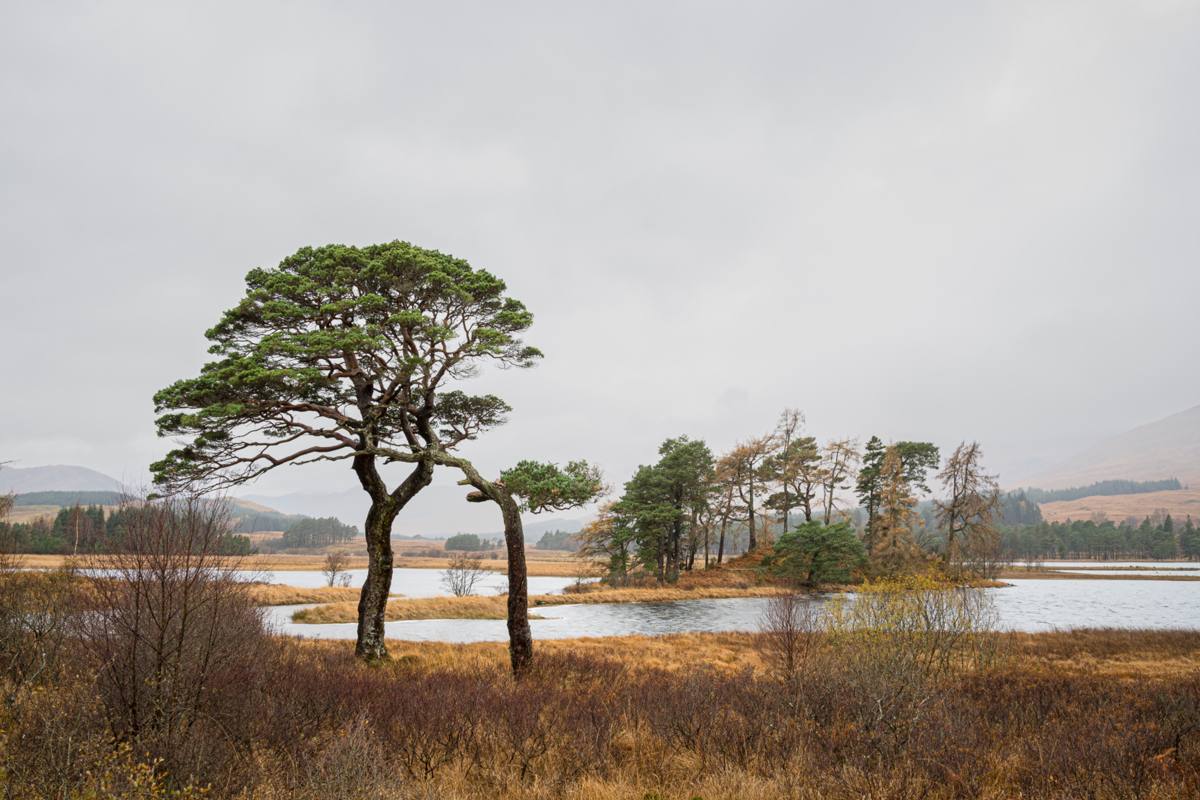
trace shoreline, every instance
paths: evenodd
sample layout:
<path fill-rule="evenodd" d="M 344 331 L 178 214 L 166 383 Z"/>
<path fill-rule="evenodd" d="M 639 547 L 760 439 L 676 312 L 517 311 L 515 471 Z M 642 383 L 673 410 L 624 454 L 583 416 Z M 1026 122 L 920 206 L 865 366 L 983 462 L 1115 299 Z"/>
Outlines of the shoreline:
<path fill-rule="evenodd" d="M 320 571 L 324 565 L 325 554 L 260 554 L 247 556 L 229 556 L 239 569 L 249 572 L 267 572 Z M 587 566 L 580 562 L 557 559 L 527 558 L 527 573 L 531 577 L 589 578 L 585 571 L 581 576 L 581 568 Z M 114 557 L 103 555 L 74 557 L 54 554 L 14 554 L 24 568 L 43 569 L 60 568 L 70 562 L 93 558 L 102 563 Z M 393 564 L 394 569 L 420 569 L 443 570 L 449 566 L 449 558 L 396 555 Z M 480 568 L 489 572 L 507 573 L 507 559 L 480 559 Z M 369 565 L 366 556 L 351 556 L 344 569 L 348 570 L 365 569 Z"/>

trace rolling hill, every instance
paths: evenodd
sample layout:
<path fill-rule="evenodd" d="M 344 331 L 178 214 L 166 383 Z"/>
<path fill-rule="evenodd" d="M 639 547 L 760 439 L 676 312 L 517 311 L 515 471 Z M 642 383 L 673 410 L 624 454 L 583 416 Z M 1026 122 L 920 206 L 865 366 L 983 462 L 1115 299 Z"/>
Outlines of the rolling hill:
<path fill-rule="evenodd" d="M 467 490 L 455 485 L 434 484 L 421 491 L 396 519 L 393 528 L 393 537 L 420 535 L 426 538 L 443 538 L 462 532 L 494 537 L 502 535 L 498 509 L 491 503 L 474 504 L 463 501 Z M 370 502 L 362 490 L 356 487 L 336 492 L 315 492 L 275 495 L 247 494 L 237 499 L 267 505 L 282 512 L 318 517 L 332 516 L 361 529 Z M 546 518 L 528 514 L 523 517 L 526 535 L 530 543 L 549 530 L 578 531 L 588 518 Z"/>
<path fill-rule="evenodd" d="M 60 491 L 92 491 L 123 492 L 123 487 L 119 481 L 107 475 L 85 467 L 72 465 L 53 465 L 23 468 L 8 466 L 0 467 L 0 493 L 24 494 L 37 492 Z"/>
<path fill-rule="evenodd" d="M 15 468 L 7 466 L 0 468 L 0 494 L 15 494 L 15 504 L 9 515 L 10 522 L 31 522 L 36 519 L 55 516 L 61 508 L 74 505 L 99 505 L 111 510 L 133 496 L 123 488 L 119 481 L 90 468 L 74 465 L 55 465 L 25 468 Z M 247 532 L 282 530 L 305 515 L 287 514 L 265 505 L 244 499 L 228 497 L 231 513 L 240 529 Z"/>
<path fill-rule="evenodd" d="M 1189 516 L 1200 521 L 1200 489 L 1184 489 L 1180 490 L 1136 494 L 1086 497 L 1074 500 L 1052 502 L 1039 504 L 1043 518 L 1050 522 L 1060 522 L 1068 520 L 1087 520 L 1100 513 L 1114 522 L 1120 522 L 1130 517 L 1143 518 L 1159 511 L 1170 513 L 1174 518 L 1182 520 Z"/>
<path fill-rule="evenodd" d="M 1180 519 L 1189 515 L 1200 520 L 1200 405 L 1106 439 L 1029 479 L 1025 484 L 1047 489 L 1086 485 L 1099 481 L 1119 479 L 1143 481 L 1178 478 L 1186 488 L 1180 490 L 1121 495 L 1097 496 L 1041 504 L 1042 516 L 1049 521 L 1082 520 L 1102 513 L 1116 522 L 1131 517 L 1144 517 L 1161 509 Z"/>
<path fill-rule="evenodd" d="M 1050 489 L 1084 485 L 1111 479 L 1148 480 L 1176 477 L 1186 485 L 1193 484 L 1200 485 L 1200 405 L 1109 438 L 1031 477 L 1025 484 Z"/>

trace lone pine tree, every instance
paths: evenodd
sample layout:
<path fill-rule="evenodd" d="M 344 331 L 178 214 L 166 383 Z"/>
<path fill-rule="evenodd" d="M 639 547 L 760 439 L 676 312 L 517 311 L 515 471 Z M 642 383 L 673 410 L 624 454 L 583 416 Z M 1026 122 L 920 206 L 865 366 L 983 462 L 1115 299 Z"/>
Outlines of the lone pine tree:
<path fill-rule="evenodd" d="M 274 268 L 249 271 L 245 296 L 206 333 L 214 358 L 194 377 L 179 381 L 155 394 L 158 435 L 186 440 L 151 467 L 157 484 L 169 490 L 213 490 L 244 483 L 282 466 L 347 461 L 371 503 L 364 522 L 370 566 L 360 599 L 356 651 L 361 658 L 385 657 L 383 617 L 394 569 L 390 535 L 394 518 L 431 480 L 435 464 L 464 441 L 501 422 L 509 406 L 493 395 L 473 396 L 449 387 L 485 364 L 530 367 L 542 354 L 521 340 L 533 317 L 520 301 L 507 296 L 504 281 L 453 256 L 397 241 L 364 247 L 337 245 L 301 249 Z M 408 473 L 399 483 L 388 485 L 379 468 L 385 462 L 405 463 Z"/>

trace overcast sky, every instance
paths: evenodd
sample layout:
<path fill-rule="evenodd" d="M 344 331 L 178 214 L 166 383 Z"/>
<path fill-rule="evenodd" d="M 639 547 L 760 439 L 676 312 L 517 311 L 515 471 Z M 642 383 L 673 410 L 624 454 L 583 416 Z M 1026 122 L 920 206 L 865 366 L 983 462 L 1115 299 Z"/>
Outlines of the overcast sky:
<path fill-rule="evenodd" d="M 802 407 L 815 435 L 981 441 L 992 467 L 1011 479 L 1076 446 L 1200 403 L 1200 2 L 1038 3 L 1016 3 L 254 3 L 5 3 L 0 10 L 0 335 L 4 356 L 0 454 L 22 465 L 80 463 L 135 483 L 168 446 L 153 435 L 152 392 L 197 370 L 205 358 L 203 331 L 240 297 L 248 268 L 273 265 L 302 245 L 405 240 L 452 253 L 501 275 L 537 317 L 528 339 L 547 355 L 535 370 L 482 375 L 477 388 L 502 394 L 516 408 L 510 423 L 467 451 L 490 473 L 521 458 L 592 458 L 617 485 L 667 437 L 687 433 L 722 449 L 771 427 L 783 406 Z M 354 487 L 343 467 L 290 469 L 250 489 L 262 493 Z"/>

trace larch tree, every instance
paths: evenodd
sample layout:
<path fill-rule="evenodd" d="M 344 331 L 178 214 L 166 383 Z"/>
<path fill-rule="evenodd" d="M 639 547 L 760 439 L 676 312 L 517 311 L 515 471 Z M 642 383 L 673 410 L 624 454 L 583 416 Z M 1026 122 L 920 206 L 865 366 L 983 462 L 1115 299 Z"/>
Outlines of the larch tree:
<path fill-rule="evenodd" d="M 837 496 L 839 492 L 849 487 L 848 480 L 853 474 L 859 458 L 856 442 L 852 439 L 830 441 L 822 450 L 819 472 L 824 524 L 831 524 L 837 503 Z"/>
<path fill-rule="evenodd" d="M 935 501 L 936 519 L 945 536 L 944 565 L 948 571 L 960 569 L 964 551 L 982 556 L 998 545 L 998 532 L 995 524 L 1001 509 L 1000 494 L 996 477 L 985 472 L 981 464 L 982 452 L 977 442 L 962 442 L 948 459 L 938 477 L 947 495 L 945 499 Z"/>
<path fill-rule="evenodd" d="M 741 513 L 748 525 L 748 551 L 752 552 L 758 547 L 758 515 L 761 503 L 765 501 L 766 486 L 769 477 L 764 465 L 772 449 L 772 436 L 763 436 L 741 443 L 723 457 L 726 475 L 730 478 Z"/>
<path fill-rule="evenodd" d="M 158 434 L 185 440 L 151 468 L 156 484 L 168 491 L 206 491 L 245 483 L 279 467 L 330 461 L 348 462 L 371 503 L 364 524 L 370 566 L 360 597 L 356 653 L 367 660 L 385 657 L 384 612 L 394 570 L 390 534 L 395 517 L 431 480 L 437 458 L 501 421 L 508 407 L 494 395 L 473 396 L 449 387 L 487 364 L 528 368 L 542 355 L 521 340 L 533 317 L 520 301 L 507 296 L 504 281 L 457 258 L 399 241 L 364 247 L 333 245 L 299 250 L 276 267 L 249 271 L 245 296 L 206 333 L 213 358 L 195 377 L 179 381 L 155 394 Z M 389 486 L 379 468 L 386 462 L 406 463 L 408 472 L 400 482 Z"/>
<path fill-rule="evenodd" d="M 915 512 L 917 501 L 912 493 L 898 448 L 891 447 L 886 450 L 881 465 L 881 484 L 879 508 L 868 544 L 868 550 L 872 566 L 876 571 L 886 574 L 902 573 L 921 560 L 922 552 L 916 541 L 916 534 L 922 523 L 921 516 Z"/>
<path fill-rule="evenodd" d="M 767 505 L 773 509 L 782 511 L 785 506 L 789 509 L 798 509 L 803 514 L 805 523 L 813 520 L 815 499 L 819 498 L 824 480 L 821 451 L 815 438 L 811 436 L 800 436 L 793 439 L 786 448 L 786 458 L 781 451 L 768 460 L 768 467 L 772 477 L 782 489 L 768 498 Z M 783 511 L 785 521 L 788 512 Z"/>
<path fill-rule="evenodd" d="M 729 525 L 733 521 L 736 508 L 735 497 L 736 487 L 739 480 L 738 465 L 726 457 L 723 457 L 716 462 L 714 473 L 714 483 L 709 496 L 709 503 L 714 526 L 718 527 L 718 544 L 715 562 L 719 566 L 723 561 Z"/>
<path fill-rule="evenodd" d="M 796 476 L 798 435 L 804 424 L 804 415 L 799 409 L 788 408 L 781 413 L 773 438 L 773 451 L 768 456 L 764 464 L 769 482 L 779 487 L 779 491 L 769 497 L 764 505 L 773 510 L 780 512 L 784 534 L 789 530 L 789 518 L 791 510 L 799 506 L 800 502 L 792 488 Z"/>

